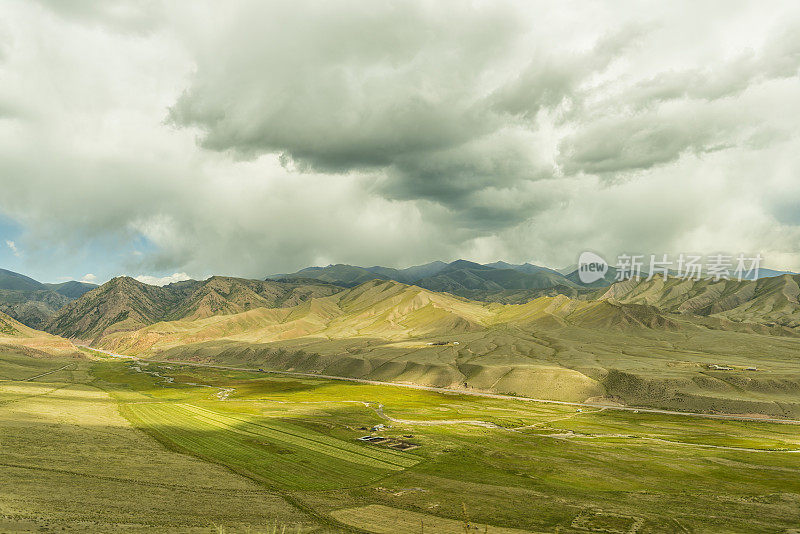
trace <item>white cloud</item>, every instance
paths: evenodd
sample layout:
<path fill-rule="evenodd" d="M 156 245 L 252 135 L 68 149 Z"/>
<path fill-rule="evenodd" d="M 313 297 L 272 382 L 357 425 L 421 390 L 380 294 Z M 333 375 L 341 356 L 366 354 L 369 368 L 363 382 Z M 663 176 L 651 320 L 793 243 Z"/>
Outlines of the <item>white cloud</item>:
<path fill-rule="evenodd" d="M 669 252 L 697 247 L 762 252 L 772 267 L 798 269 L 800 142 L 793 119 L 800 112 L 798 66 L 800 4 L 785 2 L 766 9 L 756 4 L 633 2 L 624 6 L 579 2 L 360 2 L 293 4 L 274 2 L 141 3 L 116 0 L 67 9 L 58 2 L 9 2 L 0 29 L 0 213 L 22 227 L 26 258 L 51 256 L 55 277 L 63 255 L 81 256 L 101 280 L 116 273 L 211 273 L 258 277 L 297 269 L 323 257 L 332 262 L 406 266 L 436 259 L 534 260 L 556 266 L 572 264 L 580 250 Z"/>
<path fill-rule="evenodd" d="M 86 283 L 90 283 L 94 284 L 97 283 L 97 278 L 96 274 L 88 273 L 82 277 L 80 281 Z"/>
<path fill-rule="evenodd" d="M 134 278 L 139 281 L 146 284 L 158 286 L 164 286 L 172 283 L 192 279 L 189 275 L 183 272 L 177 273 L 163 277 L 157 277 L 146 275 L 140 275 Z"/>
<path fill-rule="evenodd" d="M 15 242 L 11 240 L 6 240 L 6 244 L 15 256 L 20 257 L 22 256 L 22 253 L 18 248 Z"/>

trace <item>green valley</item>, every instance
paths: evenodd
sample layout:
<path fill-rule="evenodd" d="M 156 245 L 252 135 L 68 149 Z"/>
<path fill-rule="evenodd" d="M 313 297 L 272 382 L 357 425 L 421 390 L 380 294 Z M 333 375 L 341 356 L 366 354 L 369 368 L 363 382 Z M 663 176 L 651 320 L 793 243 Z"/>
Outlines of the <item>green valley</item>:
<path fill-rule="evenodd" d="M 144 327 L 109 333 L 95 341 L 96 346 L 121 354 L 170 360 L 228 364 L 463 389 L 580 402 L 588 400 L 689 411 L 759 414 L 800 418 L 800 385 L 796 355 L 800 349 L 800 339 L 792 324 L 775 325 L 773 316 L 794 317 L 800 313 L 790 291 L 797 281 L 788 276 L 738 283 L 738 294 L 751 295 L 735 300 L 708 284 L 697 283 L 680 293 L 674 288 L 642 281 L 639 292 L 597 297 L 540 296 L 521 304 L 485 303 L 389 281 L 372 281 L 325 296 L 311 297 L 295 305 L 153 323 Z M 722 293 L 719 313 L 703 315 L 677 311 L 675 301 L 695 302 Z M 648 295 L 670 294 L 670 309 Z M 617 293 L 630 284 L 624 282 L 603 291 Z"/>
<path fill-rule="evenodd" d="M 303 0 L 9 0 L 0 7 L 0 534 L 800 534 L 800 0 L 755 1 Z"/>
<path fill-rule="evenodd" d="M 219 277 L 155 287 L 126 278 L 115 279 L 73 300 L 54 315 L 47 334 L 0 313 L 0 531 L 199 532 L 543 533 L 787 532 L 800 521 L 800 379 L 795 276 L 787 275 L 754 281 L 688 284 L 677 280 L 625 282 L 573 294 L 531 295 L 515 304 L 477 300 L 379 278 L 347 288 L 319 280 L 255 281 Z"/>
<path fill-rule="evenodd" d="M 97 356 L 67 363 L 67 367 L 38 378 L 44 368 L 63 368 L 63 361 L 24 360 L 4 353 L 0 358 L 0 440 L 4 453 L 1 465 L 0 520 L 3 530 L 59 528 L 77 531 L 265 532 L 462 532 L 465 524 L 479 532 L 729 532 L 780 531 L 800 522 L 800 425 L 777 423 L 703 419 L 686 416 L 628 412 L 472 396 L 241 370 L 205 368 Z M 410 442 L 415 448 L 403 452 L 391 443 Z M 379 444 L 357 440 L 374 435 Z M 98 519 L 97 509 L 109 510 Z"/>

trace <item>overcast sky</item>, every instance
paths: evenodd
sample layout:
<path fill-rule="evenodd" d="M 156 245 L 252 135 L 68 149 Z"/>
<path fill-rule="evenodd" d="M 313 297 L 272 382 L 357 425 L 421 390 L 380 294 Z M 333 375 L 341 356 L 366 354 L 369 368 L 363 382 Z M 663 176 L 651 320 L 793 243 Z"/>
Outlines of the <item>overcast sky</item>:
<path fill-rule="evenodd" d="M 437 259 L 526 262 L 563 268 L 587 248 L 613 258 L 620 253 L 761 253 L 769 267 L 800 270 L 800 2 L 703 2 L 365 1 L 218 2 L 3 0 L 0 4 L 0 265 L 48 281 L 75 278 L 102 281 L 119 274 L 180 278 L 223 274 L 253 277 L 331 263 L 404 267 Z"/>

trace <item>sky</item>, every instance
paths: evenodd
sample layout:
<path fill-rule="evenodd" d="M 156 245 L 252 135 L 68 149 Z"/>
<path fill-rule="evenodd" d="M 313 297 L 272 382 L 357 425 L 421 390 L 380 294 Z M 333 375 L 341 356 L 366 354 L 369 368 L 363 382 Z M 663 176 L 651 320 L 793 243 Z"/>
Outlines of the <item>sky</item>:
<path fill-rule="evenodd" d="M 100 283 L 123 273 L 154 283 L 219 274 L 257 278 L 330 263 L 403 267 L 435 260 L 510 261 L 561 267 L 574 263 L 584 249 L 612 257 L 625 253 L 761 253 L 767 267 L 800 270 L 800 3 L 793 1 L 558 2 L 454 1 L 248 1 L 4 0 L 0 5 L 0 266 L 50 282 L 75 279 Z"/>

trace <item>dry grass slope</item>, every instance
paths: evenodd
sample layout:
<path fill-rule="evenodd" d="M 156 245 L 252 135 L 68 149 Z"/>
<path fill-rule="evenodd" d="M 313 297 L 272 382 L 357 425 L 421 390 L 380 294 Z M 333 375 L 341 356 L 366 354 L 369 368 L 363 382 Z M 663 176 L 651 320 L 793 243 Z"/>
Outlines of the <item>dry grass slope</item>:
<path fill-rule="evenodd" d="M 6 352 L 10 352 L 45 358 L 77 358 L 82 356 L 78 350 L 67 340 L 44 332 L 32 329 L 13 319 L 0 311 L 0 347 Z"/>

